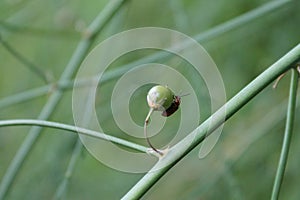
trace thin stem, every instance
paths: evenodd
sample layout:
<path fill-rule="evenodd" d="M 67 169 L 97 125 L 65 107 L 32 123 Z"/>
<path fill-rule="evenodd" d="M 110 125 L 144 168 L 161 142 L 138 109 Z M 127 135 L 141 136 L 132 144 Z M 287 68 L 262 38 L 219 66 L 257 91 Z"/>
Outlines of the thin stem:
<path fill-rule="evenodd" d="M 151 108 L 150 109 L 147 115 L 145 120 L 145 124 L 148 125 L 150 118 L 150 117 L 152 114 L 154 110 L 155 109 Z"/>
<path fill-rule="evenodd" d="M 282 108 L 287 104 L 287 99 L 280 103 L 275 106 L 267 113 L 251 128 L 247 129 L 243 132 L 243 136 L 239 142 L 240 143 L 235 143 L 233 147 L 232 146 L 233 153 L 226 153 L 222 155 L 222 160 L 218 160 L 224 165 L 218 165 L 219 171 L 215 172 L 216 176 L 214 176 L 207 182 L 205 182 L 205 187 L 199 188 L 200 182 L 203 180 L 199 180 L 199 182 L 194 184 L 194 187 L 191 187 L 189 192 L 192 196 L 193 194 L 192 190 L 197 191 L 197 196 L 202 195 L 206 192 L 212 189 L 219 181 L 226 172 L 225 167 L 232 168 L 239 159 L 244 156 L 253 144 L 266 135 L 272 132 L 271 129 L 274 129 L 274 126 L 281 123 L 284 119 L 287 110 Z M 237 132 L 241 133 L 239 127 L 238 130 L 234 130 L 231 132 Z M 299 111 L 300 101 L 296 106 Z M 298 94 L 298 99 L 300 96 L 300 94 Z M 247 116 L 250 118 L 252 116 Z"/>
<path fill-rule="evenodd" d="M 31 100 L 32 99 L 43 96 L 43 95 L 50 94 L 56 91 L 57 90 L 63 91 L 68 90 L 74 88 L 83 87 L 87 87 L 91 86 L 94 82 L 94 80 L 92 79 L 81 79 L 83 80 L 78 80 L 75 85 L 73 80 L 69 80 L 61 81 L 58 83 L 54 83 L 28 90 L 0 99 L 0 109 L 2 109 L 12 105 L 20 103 Z"/>
<path fill-rule="evenodd" d="M 18 60 L 25 66 L 39 77 L 44 81 L 47 83 L 49 83 L 51 79 L 49 75 L 47 74 L 41 69 L 32 62 L 30 61 L 22 55 L 10 45 L 5 41 L 2 38 L 0 34 L 0 42 L 5 48 L 8 52 Z"/>
<path fill-rule="evenodd" d="M 148 144 L 152 149 L 152 150 L 156 152 L 160 155 L 161 155 L 162 157 L 163 153 L 154 147 L 151 143 L 149 138 L 147 134 L 147 126 L 149 122 L 151 114 L 152 114 L 154 110 L 155 109 L 151 108 L 150 109 L 147 116 L 145 120 L 144 127 L 144 137 L 145 137 Z"/>
<path fill-rule="evenodd" d="M 250 11 L 224 23 L 223 23 L 193 37 L 196 41 L 201 42 L 208 41 L 217 37 L 227 32 L 246 24 L 275 10 L 290 2 L 290 0 L 285 0 L 283 1 L 273 1 L 262 6 L 256 9 Z M 165 52 L 159 52 L 152 55 L 143 58 L 128 64 L 122 66 L 116 69 L 114 69 L 104 74 L 102 82 L 106 82 L 115 78 L 121 75 L 133 67 L 141 64 L 154 62 L 160 59 L 166 58 L 170 55 Z M 19 96 L 18 94 L 15 95 L 14 99 L 21 98 L 14 102 L 18 103 L 49 93 L 45 91 L 39 95 L 35 95 L 35 93 L 31 93 L 31 91 L 28 91 L 28 95 L 25 95 L 26 91 L 24 93 L 24 101 L 23 98 L 23 94 Z M 61 80 L 57 85 L 60 90 L 64 90 L 71 89 L 75 87 L 72 81 Z M 12 105 L 14 101 L 10 102 L 10 97 L 6 97 L 4 105 Z M 84 81 L 83 85 L 89 84 L 89 81 Z M 0 108 L 2 108 L 2 100 L 0 100 Z"/>
<path fill-rule="evenodd" d="M 30 27 L 22 25 L 14 24 L 4 21 L 0 21 L 0 27 L 4 28 L 7 32 L 8 31 L 15 33 L 27 34 L 31 36 L 47 37 L 47 39 L 52 38 L 57 38 L 64 37 L 64 39 L 78 39 L 80 35 L 79 32 L 77 32 L 70 30 L 60 30 L 46 29 Z"/>
<path fill-rule="evenodd" d="M 36 88 L 22 92 L 6 97 L 0 100 L 0 109 L 2 109 L 15 104 L 21 103 L 26 101 L 31 100 L 34 98 L 40 97 L 40 96 L 48 94 L 51 87 L 51 85 L 48 85 L 44 86 Z"/>
<path fill-rule="evenodd" d="M 300 59 L 300 44 L 299 44 L 289 52 L 257 77 L 210 117 L 206 120 L 198 127 L 176 145 L 170 149 L 167 155 L 161 158 L 147 174 L 134 186 L 131 189 L 122 199 L 139 199 L 165 174 L 178 162 L 184 157 L 220 126 L 224 123 L 224 118 L 227 120 L 245 105 L 255 96 L 280 75 L 289 69 L 296 61 Z"/>
<path fill-rule="evenodd" d="M 79 156 L 82 151 L 82 148 L 83 146 L 81 142 L 80 138 L 78 138 L 76 144 L 75 148 L 73 149 L 72 156 L 69 163 L 63 179 L 59 186 L 58 187 L 54 196 L 53 200 L 58 199 L 56 200 L 62 199 L 63 196 L 68 185 L 70 179 L 72 175 L 75 168 L 76 162 L 78 160 Z"/>
<path fill-rule="evenodd" d="M 11 126 L 20 126 L 24 125 L 29 126 L 36 126 L 53 128 L 72 132 L 77 133 L 104 140 L 108 141 L 136 150 L 140 152 L 147 153 L 148 148 L 119 138 L 95 131 L 70 125 L 54 122 L 41 120 L 25 119 L 15 119 L 13 120 L 0 120 L 0 127 Z"/>
<path fill-rule="evenodd" d="M 281 8 L 291 2 L 291 0 L 285 0 L 279 1 L 272 1 L 261 6 L 257 8 L 243 14 L 223 23 L 212 28 L 202 33 L 198 34 L 193 37 L 199 43 L 213 39 L 223 34 L 233 30 L 248 23 L 266 15 L 267 14 L 272 12 L 277 9 Z M 159 60 L 168 58 L 171 54 L 165 51 L 161 51 L 148 56 L 147 56 L 135 61 L 122 66 L 122 67 L 110 71 L 104 74 L 102 81 L 104 82 L 122 75 L 130 69 L 139 65 L 147 63 L 151 63 Z M 183 50 L 191 44 L 188 42 L 184 42 L 178 45 L 178 50 Z"/>
<path fill-rule="evenodd" d="M 298 72 L 296 69 L 292 69 L 291 83 L 290 84 L 289 99 L 287 111 L 287 115 L 285 131 L 282 148 L 275 179 L 274 181 L 272 194 L 271 198 L 272 200 L 276 200 L 278 199 L 281 186 L 283 179 L 288 157 L 289 148 L 290 148 L 291 139 L 293 128 L 295 114 L 296 104 L 297 93 L 298 79 Z"/>
<path fill-rule="evenodd" d="M 293 2 L 290 0 L 279 0 L 275 1 L 271 1 L 257 8 L 243 14 L 231 20 L 225 22 L 195 37 L 195 40 L 200 41 L 204 39 L 211 39 L 212 37 L 216 37 L 216 35 L 220 35 L 238 27 L 239 27 L 256 19 L 274 11 L 277 9 L 281 8 L 288 3 L 289 3 Z"/>
<path fill-rule="evenodd" d="M 59 82 L 62 82 L 70 80 L 79 67 L 81 63 L 87 54 L 93 42 L 95 37 L 103 28 L 106 24 L 126 0 L 113 0 L 115 1 L 110 1 L 107 5 L 99 14 L 87 29 L 88 35 L 86 34 L 79 43 L 70 60 L 59 80 Z M 4 198 L 10 188 L 13 181 L 26 158 L 29 153 L 33 147 L 39 136 L 42 130 L 42 127 L 32 127 L 29 133 L 18 150 L 7 170 L 1 182 L 0 187 L 0 200 Z M 63 94 L 63 91 L 59 90 L 55 90 L 50 96 L 48 101 L 43 108 L 38 118 L 39 119 L 44 120 L 48 119 L 55 109 Z"/>
<path fill-rule="evenodd" d="M 211 39 L 229 31 L 240 26 L 245 24 L 281 7 L 290 1 L 273 1 L 260 8 L 256 9 L 227 22 L 220 25 L 201 34 L 196 36 L 195 39 L 199 42 Z M 26 139 L 21 146 L 4 176 L 1 183 L 0 188 L 0 199 L 2 199 L 7 192 L 15 176 L 33 145 L 37 139 L 39 134 L 42 129 L 38 127 L 33 127 L 30 132 Z M 83 58 L 90 46 L 92 42 L 92 38 L 86 37 L 81 41 L 59 82 L 63 82 L 69 79 L 77 69 Z M 40 114 L 39 119 L 47 119 L 51 114 L 56 106 L 62 95 L 62 91 L 60 90 L 54 92 Z M 132 63 L 123 67 L 118 71 L 113 71 L 115 72 L 109 75 L 107 72 L 107 79 L 111 79 L 125 72 L 130 68 L 135 65 L 141 63 L 150 62 L 157 59 L 165 58 L 168 54 L 160 53 Z M 115 11 L 113 6 L 106 10 L 112 10 L 112 12 L 107 12 L 103 18 L 100 17 L 95 20 L 95 24 L 98 24 L 98 31 L 100 31 L 104 25 L 103 21 L 107 21 Z M 117 9 L 121 1 L 116 2 L 110 1 L 111 3 L 116 5 Z M 87 37 L 89 35 L 94 36 L 90 32 L 94 29 L 90 29 L 89 34 L 86 34 Z"/>

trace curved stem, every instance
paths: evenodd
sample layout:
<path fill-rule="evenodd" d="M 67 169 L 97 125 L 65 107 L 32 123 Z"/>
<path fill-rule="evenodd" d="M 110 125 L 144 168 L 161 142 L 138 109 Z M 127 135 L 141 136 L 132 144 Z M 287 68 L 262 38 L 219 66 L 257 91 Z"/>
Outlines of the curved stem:
<path fill-rule="evenodd" d="M 150 140 L 147 135 L 147 126 L 149 122 L 151 114 L 152 114 L 154 110 L 155 109 L 151 108 L 150 109 L 147 116 L 145 120 L 144 127 L 144 135 L 148 144 L 152 149 L 152 150 L 156 152 L 160 155 L 161 155 L 162 157 L 163 153 L 157 149 L 151 144 Z"/>
<path fill-rule="evenodd" d="M 9 126 L 20 126 L 24 125 L 29 126 L 35 126 L 46 127 L 64 130 L 69 131 L 76 133 L 78 133 L 92 137 L 112 142 L 116 144 L 121 144 L 119 145 L 125 146 L 138 151 L 140 152 L 147 153 L 147 147 L 142 146 L 119 138 L 95 131 L 70 125 L 60 123 L 56 122 L 52 122 L 43 120 L 23 119 L 16 119 L 12 120 L 0 120 L 0 127 Z"/>
<path fill-rule="evenodd" d="M 165 174 L 176 164 L 198 145 L 208 136 L 224 123 L 224 118 L 227 120 L 237 112 L 255 96 L 279 76 L 291 68 L 300 58 L 300 44 L 299 44 L 279 60 L 262 73 L 232 98 L 223 106 L 181 141 L 169 150 L 167 156 L 162 157 L 144 177 L 134 186 L 131 189 L 122 199 L 139 199 Z"/>
<path fill-rule="evenodd" d="M 296 104 L 297 91 L 298 81 L 298 72 L 296 69 L 292 69 L 292 75 L 291 79 L 289 95 L 289 99 L 287 111 L 287 115 L 285 131 L 282 148 L 275 179 L 274 181 L 271 199 L 273 200 L 277 200 L 278 199 L 281 186 L 283 179 L 288 157 L 289 147 L 290 147 L 291 139 L 293 128 L 295 114 Z"/>
<path fill-rule="evenodd" d="M 81 63 L 87 54 L 94 40 L 96 35 L 103 29 L 106 24 L 116 12 L 123 4 L 127 0 L 116 0 L 112 1 L 109 1 L 105 7 L 93 21 L 87 29 L 87 32 L 79 43 L 60 78 L 58 82 L 69 81 L 78 69 Z M 32 127 L 27 136 L 21 145 L 9 166 L 1 182 L 0 187 L 0 200 L 4 198 L 11 186 L 18 172 L 26 158 L 29 153 L 33 147 L 39 136 L 42 130 L 42 127 Z M 43 108 L 37 119 L 45 120 L 49 118 L 55 109 L 63 95 L 63 90 L 56 90 L 50 95 L 49 99 Z"/>

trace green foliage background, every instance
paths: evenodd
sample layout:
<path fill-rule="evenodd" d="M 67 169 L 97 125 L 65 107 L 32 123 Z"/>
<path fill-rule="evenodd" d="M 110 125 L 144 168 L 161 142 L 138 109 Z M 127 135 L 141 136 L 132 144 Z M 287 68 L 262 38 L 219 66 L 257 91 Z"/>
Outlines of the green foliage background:
<path fill-rule="evenodd" d="M 271 86 L 267 88 L 231 119 L 226 124 L 220 139 L 212 152 L 205 159 L 199 160 L 197 156 L 199 149 L 194 150 L 157 183 L 151 191 L 145 195 L 145 199 L 266 199 L 270 197 L 283 136 L 286 104 L 288 93 L 288 75 L 280 83 L 277 89 L 273 90 Z M 88 1 L 48 0 L 0 0 L 0 33 L 2 38 L 19 52 L 53 77 L 54 81 L 59 78 L 80 38 L 80 31 L 89 24 L 108 2 L 92 0 Z M 234 95 L 256 76 L 287 52 L 299 42 L 300 30 L 299 2 L 293 1 L 274 12 L 213 39 L 202 43 L 217 65 L 223 77 L 228 99 Z M 129 0 L 109 22 L 97 39 L 95 45 L 106 38 L 121 31 L 137 27 L 154 26 L 169 28 L 193 36 L 268 2 L 264 0 L 240 1 L 236 0 L 200 1 L 170 0 Z M 51 129 L 45 129 L 20 171 L 6 199 L 52 199 L 65 174 L 77 137 L 73 134 Z M 124 173 L 109 168 L 96 160 L 84 149 L 79 157 L 68 187 L 64 194 L 64 199 L 119 199 L 144 175 Z M 10 54 L 4 47 L 0 45 L 0 100 L 14 94 L 44 85 L 44 82 Z M 296 115 L 295 129 L 287 167 L 281 193 L 281 199 L 299 199 L 300 195 L 298 188 L 300 176 L 298 172 L 300 145 L 298 108 Z M 4 175 L 8 166 L 26 135 L 30 127 L 0 128 L 0 178 Z M 36 118 L 49 96 L 45 96 L 0 109 L 0 119 Z M 68 90 L 50 120 L 73 124 L 71 101 L 71 90 Z M 106 129 L 114 134 L 119 131 L 110 114 L 110 99 L 109 95 L 97 104 L 99 118 L 105 122 Z M 148 111 L 143 98 L 147 89 L 145 86 L 137 96 L 138 102 L 131 102 L 132 117 L 136 113 L 141 116 Z M 203 104 L 201 108 L 201 122 L 209 115 L 209 101 L 203 88 L 198 97 Z M 153 53 L 152 51 L 145 51 L 120 59 L 112 68 L 117 67 L 134 59 Z M 116 80 L 113 80 L 103 87 L 104 92 L 109 92 Z M 179 115 L 174 117 L 174 123 L 170 122 L 166 130 L 171 133 Z M 161 61 L 168 64 L 176 62 L 172 59 Z M 133 117 L 139 124 L 145 120 Z M 184 75 L 189 76 L 190 71 L 183 70 Z M 158 144 L 160 139 L 154 139 Z M 146 144 L 141 139 L 139 143 Z"/>

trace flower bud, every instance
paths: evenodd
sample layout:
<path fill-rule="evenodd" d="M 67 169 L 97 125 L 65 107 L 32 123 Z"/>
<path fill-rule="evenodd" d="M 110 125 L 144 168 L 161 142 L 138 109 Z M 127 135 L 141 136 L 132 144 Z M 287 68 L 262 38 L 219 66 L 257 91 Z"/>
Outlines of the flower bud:
<path fill-rule="evenodd" d="M 154 110 L 163 111 L 169 108 L 171 105 L 175 96 L 174 93 L 166 86 L 159 85 L 152 87 L 149 91 L 147 97 L 148 106 Z"/>

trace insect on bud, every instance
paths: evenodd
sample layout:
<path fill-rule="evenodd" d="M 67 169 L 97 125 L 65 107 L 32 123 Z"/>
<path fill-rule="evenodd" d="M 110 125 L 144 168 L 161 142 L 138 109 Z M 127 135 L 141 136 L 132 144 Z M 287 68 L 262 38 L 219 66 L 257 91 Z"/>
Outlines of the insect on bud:
<path fill-rule="evenodd" d="M 168 117 L 172 115 L 173 113 L 177 111 L 181 102 L 181 97 L 179 96 L 174 96 L 174 98 L 171 105 L 165 110 L 162 112 L 162 116 Z"/>
<path fill-rule="evenodd" d="M 147 142 L 153 151 L 157 153 L 161 156 L 165 155 L 164 154 L 164 151 L 159 150 L 154 147 L 151 143 L 147 135 L 147 126 L 151 115 L 153 111 L 162 111 L 162 116 L 163 116 L 167 117 L 171 115 L 179 108 L 180 102 L 180 98 L 179 96 L 175 96 L 173 92 L 166 86 L 157 85 L 157 86 L 152 87 L 149 91 L 147 97 L 147 101 L 150 108 L 149 112 L 145 120 L 144 129 L 144 134 Z"/>

